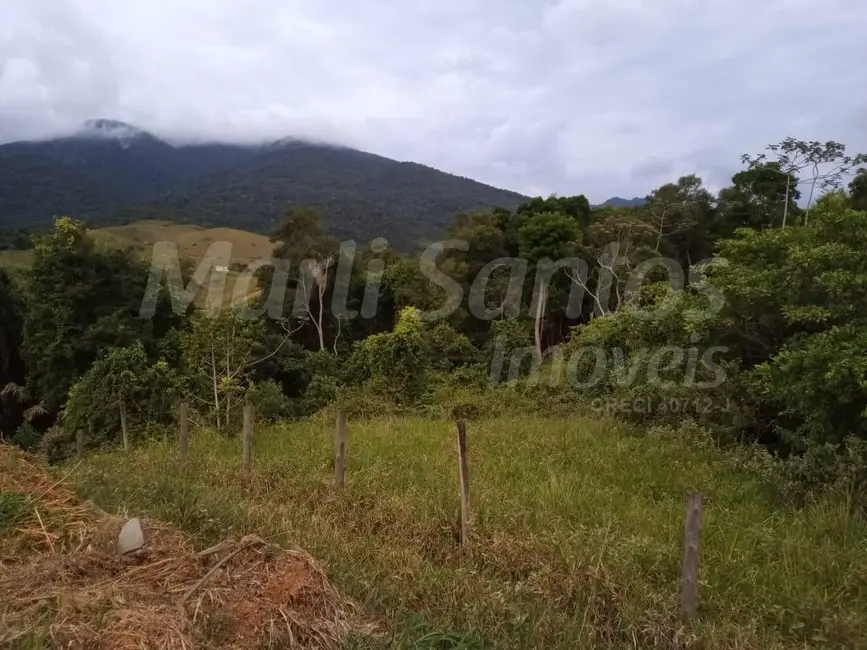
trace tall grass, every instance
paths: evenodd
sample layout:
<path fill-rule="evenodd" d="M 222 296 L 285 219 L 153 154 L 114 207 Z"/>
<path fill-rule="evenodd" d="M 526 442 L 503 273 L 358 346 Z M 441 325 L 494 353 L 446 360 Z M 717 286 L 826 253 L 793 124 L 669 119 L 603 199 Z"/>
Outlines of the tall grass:
<path fill-rule="evenodd" d="M 256 430 L 251 472 L 241 471 L 240 441 L 202 430 L 192 435 L 189 461 L 182 465 L 173 442 L 152 442 L 129 455 L 119 451 L 91 455 L 71 474 L 82 495 L 104 506 L 167 519 L 207 542 L 254 531 L 285 544 L 302 546 L 324 562 L 331 580 L 345 593 L 387 623 L 392 631 L 385 638 L 353 640 L 353 648 L 670 648 L 867 648 L 867 524 L 843 503 L 827 501 L 798 511 L 775 503 L 773 486 L 737 466 L 723 453 L 688 439 L 642 436 L 612 421 L 528 416 L 469 423 L 470 484 L 475 536 L 465 549 L 458 544 L 459 508 L 455 435 L 452 423 L 408 418 L 349 423 L 346 490 L 336 495 L 331 488 L 333 429 L 322 419 Z M 698 489 L 705 494 L 698 620 L 687 627 L 679 622 L 678 612 L 685 492 Z"/>

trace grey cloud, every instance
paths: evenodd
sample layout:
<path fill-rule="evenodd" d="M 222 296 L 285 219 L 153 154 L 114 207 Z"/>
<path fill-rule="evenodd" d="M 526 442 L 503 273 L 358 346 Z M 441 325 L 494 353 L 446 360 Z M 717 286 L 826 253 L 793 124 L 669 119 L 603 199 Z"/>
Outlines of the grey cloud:
<path fill-rule="evenodd" d="M 96 115 L 125 120 L 169 138 L 250 141 L 296 135 L 343 143 L 404 160 L 414 160 L 496 185 L 534 194 L 585 192 L 594 201 L 612 195 L 639 196 L 685 172 L 707 174 L 707 183 L 718 187 L 738 166 L 738 156 L 789 136 L 839 140 L 866 151 L 867 71 L 859 58 L 867 9 L 862 0 L 730 0 L 721 4 L 694 0 L 426 1 L 274 0 L 159 0 L 120 2 L 105 0 L 6 0 L 0 32 L 0 141 L 58 133 Z"/>

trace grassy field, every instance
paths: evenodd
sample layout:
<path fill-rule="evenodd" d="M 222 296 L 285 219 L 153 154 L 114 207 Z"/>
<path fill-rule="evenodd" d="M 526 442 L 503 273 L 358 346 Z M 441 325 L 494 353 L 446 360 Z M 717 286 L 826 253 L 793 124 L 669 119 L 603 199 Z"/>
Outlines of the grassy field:
<path fill-rule="evenodd" d="M 0 253 L 0 266 L 13 273 L 19 272 L 30 268 L 33 262 L 33 251 L 9 250 L 2 250 Z"/>
<path fill-rule="evenodd" d="M 177 243 L 179 258 L 197 262 L 204 257 L 212 243 L 219 241 L 229 241 L 232 245 L 231 262 L 246 265 L 255 260 L 270 257 L 274 246 L 266 236 L 242 230 L 229 228 L 206 228 L 198 226 L 157 220 L 144 220 L 125 225 L 90 230 L 89 234 L 100 244 L 118 248 L 132 248 L 149 260 L 155 242 L 168 241 Z M 0 250 L 0 266 L 16 273 L 28 269 L 33 261 L 33 251 Z M 224 303 L 233 299 L 235 284 L 241 273 L 230 270 L 227 275 Z M 202 307 L 208 293 L 204 289 L 195 297 L 195 303 Z M 254 292 L 256 288 L 254 280 L 250 285 L 250 292 Z"/>
<path fill-rule="evenodd" d="M 150 441 L 128 455 L 115 451 L 89 455 L 69 476 L 81 495 L 109 509 L 164 518 L 199 537 L 202 544 L 253 531 L 280 543 L 301 546 L 323 562 L 337 587 L 391 627 L 386 638 L 351 640 L 347 648 L 682 648 L 867 648 L 867 524 L 843 503 L 821 503 L 799 511 L 775 504 L 773 488 L 710 445 L 687 438 L 643 435 L 607 420 L 523 417 L 469 423 L 470 486 L 475 518 L 470 546 L 462 550 L 458 542 L 458 481 L 453 423 L 421 419 L 395 419 L 350 423 L 346 490 L 336 495 L 330 487 L 333 436 L 329 421 L 318 419 L 263 428 L 255 435 L 252 471 L 240 471 L 240 442 L 208 431 L 194 432 L 188 465 L 178 462 L 174 442 Z M 694 489 L 705 494 L 698 622 L 683 627 L 678 616 L 685 493 Z"/>
<path fill-rule="evenodd" d="M 168 241 L 178 244 L 179 257 L 194 260 L 202 259 L 211 244 L 218 241 L 229 241 L 232 245 L 232 262 L 246 264 L 257 259 L 270 256 L 274 247 L 266 236 L 242 230 L 229 228 L 207 228 L 195 225 L 181 224 L 157 220 L 144 220 L 121 226 L 109 227 L 91 230 L 90 234 L 98 241 L 120 248 L 130 246 L 142 251 L 148 257 L 155 242 Z"/>

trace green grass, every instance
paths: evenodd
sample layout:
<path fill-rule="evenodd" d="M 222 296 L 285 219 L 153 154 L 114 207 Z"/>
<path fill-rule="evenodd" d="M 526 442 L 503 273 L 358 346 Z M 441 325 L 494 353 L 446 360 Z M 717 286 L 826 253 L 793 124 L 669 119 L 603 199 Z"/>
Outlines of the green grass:
<path fill-rule="evenodd" d="M 330 423 L 317 419 L 257 431 L 250 475 L 240 471 L 240 441 L 202 430 L 192 437 L 190 462 L 181 466 L 173 443 L 152 442 L 130 454 L 108 452 L 87 457 L 72 475 L 82 495 L 106 507 L 163 518 L 200 537 L 203 543 L 254 531 L 285 544 L 304 547 L 323 562 L 333 583 L 392 628 L 386 639 L 351 639 L 349 648 L 664 648 L 689 646 L 708 648 L 867 648 L 867 524 L 843 503 L 820 503 L 799 511 L 776 504 L 772 488 L 712 447 L 684 438 L 642 436 L 616 423 L 599 419 L 550 419 L 529 416 L 469 423 L 470 487 L 475 518 L 473 539 L 465 550 L 458 543 L 458 487 L 454 425 L 425 419 L 396 419 L 350 423 L 346 490 L 335 495 L 330 486 L 333 438 Z M 705 496 L 701 559 L 699 620 L 684 627 L 678 617 L 685 492 L 699 489 Z"/>

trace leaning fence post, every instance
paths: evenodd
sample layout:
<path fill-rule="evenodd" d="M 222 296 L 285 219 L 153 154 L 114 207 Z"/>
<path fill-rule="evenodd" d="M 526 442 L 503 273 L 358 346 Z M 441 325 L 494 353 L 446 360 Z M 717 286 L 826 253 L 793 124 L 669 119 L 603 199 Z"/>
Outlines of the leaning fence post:
<path fill-rule="evenodd" d="M 244 406 L 243 417 L 242 446 L 242 467 L 246 470 L 250 468 L 251 460 L 251 443 L 253 424 L 253 409 L 252 405 L 248 404 Z"/>
<path fill-rule="evenodd" d="M 180 422 L 179 438 L 180 454 L 182 460 L 186 460 L 188 456 L 188 411 L 189 411 L 187 402 L 182 402 L 180 405 L 180 412 L 179 416 Z"/>
<path fill-rule="evenodd" d="M 76 432 L 76 453 L 79 457 L 83 456 L 84 452 L 84 433 L 83 429 L 78 429 Z"/>
<path fill-rule="evenodd" d="M 124 451 L 129 451 L 129 441 L 127 423 L 127 414 L 126 409 L 125 402 L 121 401 L 119 405 L 120 413 L 120 420 L 122 432 L 122 436 Z"/>
<path fill-rule="evenodd" d="M 464 420 L 457 420 L 458 453 L 460 486 L 461 514 L 461 545 L 466 544 L 468 540 L 471 512 L 470 508 L 469 485 L 469 476 L 467 452 L 466 426 Z"/>
<path fill-rule="evenodd" d="M 334 480 L 334 487 L 337 489 L 343 489 L 345 482 L 346 441 L 346 428 L 347 418 L 344 409 L 339 409 L 337 415 L 335 434 Z"/>
<path fill-rule="evenodd" d="M 687 620 L 692 619 L 696 614 L 698 602 L 699 549 L 701 533 L 702 501 L 702 494 L 697 492 L 687 494 L 687 503 L 685 523 L 682 595 L 682 617 Z"/>

